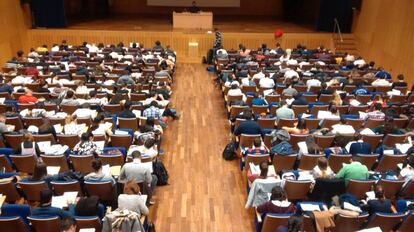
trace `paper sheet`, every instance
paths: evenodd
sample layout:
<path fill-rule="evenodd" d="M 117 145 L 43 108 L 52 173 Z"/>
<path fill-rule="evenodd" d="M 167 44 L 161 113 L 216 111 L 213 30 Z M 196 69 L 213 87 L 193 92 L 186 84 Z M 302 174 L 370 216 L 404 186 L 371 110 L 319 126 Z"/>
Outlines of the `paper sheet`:
<path fill-rule="evenodd" d="M 54 207 L 60 208 L 62 209 L 68 206 L 67 203 L 66 197 L 62 195 L 63 196 L 54 196 L 52 197 L 52 201 L 51 206 Z"/>
<path fill-rule="evenodd" d="M 54 175 L 58 174 L 60 170 L 60 166 L 47 166 L 47 174 L 50 175 Z"/>
<path fill-rule="evenodd" d="M 37 142 L 37 144 L 39 148 L 39 149 L 41 152 L 45 152 L 51 145 L 51 142 L 49 141 L 44 141 L 40 142 Z"/>
<path fill-rule="evenodd" d="M 344 202 L 344 209 L 345 209 L 361 213 L 362 211 L 360 208 L 360 207 L 355 206 L 347 202 Z"/>
<path fill-rule="evenodd" d="M 66 202 L 68 202 L 73 204 L 75 201 L 77 197 L 78 193 L 77 191 L 70 191 L 68 192 L 64 192 L 63 196 L 66 198 Z"/>
<path fill-rule="evenodd" d="M 316 211 L 320 211 L 320 209 L 319 205 L 312 204 L 308 204 L 304 203 L 306 204 L 300 204 L 301 207 L 303 211 L 312 211 L 310 212 Z"/>

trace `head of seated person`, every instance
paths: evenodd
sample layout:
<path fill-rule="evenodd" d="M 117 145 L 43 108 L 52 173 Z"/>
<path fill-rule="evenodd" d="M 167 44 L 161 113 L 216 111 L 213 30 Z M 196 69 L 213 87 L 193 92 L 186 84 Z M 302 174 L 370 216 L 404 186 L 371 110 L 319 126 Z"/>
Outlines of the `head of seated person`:
<path fill-rule="evenodd" d="M 33 174 L 29 179 L 31 181 L 39 181 L 44 180 L 44 179 L 47 175 L 47 165 L 44 163 L 36 163 Z"/>
<path fill-rule="evenodd" d="M 77 227 L 75 219 L 72 217 L 64 217 L 60 222 L 60 231 L 65 232 L 75 232 L 77 231 Z"/>

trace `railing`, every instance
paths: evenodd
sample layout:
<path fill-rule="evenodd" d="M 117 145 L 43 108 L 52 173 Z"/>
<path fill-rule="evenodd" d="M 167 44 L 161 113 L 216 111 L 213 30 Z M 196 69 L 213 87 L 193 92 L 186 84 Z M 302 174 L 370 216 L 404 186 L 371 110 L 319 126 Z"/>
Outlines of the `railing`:
<path fill-rule="evenodd" d="M 336 52 L 336 49 L 338 45 L 338 44 L 343 42 L 343 39 L 339 24 L 338 20 L 335 17 L 334 21 L 334 25 L 332 37 L 333 37 L 333 42 L 335 50 Z"/>

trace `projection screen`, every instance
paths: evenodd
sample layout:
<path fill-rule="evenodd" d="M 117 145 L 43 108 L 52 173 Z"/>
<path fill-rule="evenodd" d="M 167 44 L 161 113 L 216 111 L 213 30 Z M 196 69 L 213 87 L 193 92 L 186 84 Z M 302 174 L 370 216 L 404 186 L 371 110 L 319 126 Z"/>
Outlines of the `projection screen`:
<path fill-rule="evenodd" d="M 240 7 L 240 0 L 196 0 L 196 2 L 197 6 L 202 7 Z M 167 6 L 184 7 L 188 7 L 192 5 L 193 0 L 147 0 L 147 5 L 152 6 Z"/>

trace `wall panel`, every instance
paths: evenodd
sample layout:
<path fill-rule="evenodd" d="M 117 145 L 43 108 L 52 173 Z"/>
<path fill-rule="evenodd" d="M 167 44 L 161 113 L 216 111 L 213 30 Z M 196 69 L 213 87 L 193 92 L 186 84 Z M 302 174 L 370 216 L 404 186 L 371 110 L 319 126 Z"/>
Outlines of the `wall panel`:
<path fill-rule="evenodd" d="M 390 70 L 394 77 L 400 73 L 404 73 L 410 83 L 414 85 L 414 62 L 412 62 L 412 57 L 414 53 L 414 46 L 411 45 L 414 38 L 414 1 L 410 0 L 400 0 L 396 1 L 390 0 L 364 0 L 362 6 L 361 12 L 357 16 L 357 22 L 355 23 L 354 34 L 358 42 L 358 48 L 362 56 L 367 59 L 376 61 L 376 64 Z"/>

